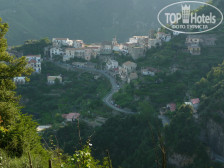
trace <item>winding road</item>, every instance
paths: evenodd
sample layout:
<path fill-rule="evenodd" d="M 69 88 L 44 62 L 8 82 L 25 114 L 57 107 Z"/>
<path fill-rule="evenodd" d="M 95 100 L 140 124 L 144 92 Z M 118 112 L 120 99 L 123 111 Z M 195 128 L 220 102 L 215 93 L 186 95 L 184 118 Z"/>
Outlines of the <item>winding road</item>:
<path fill-rule="evenodd" d="M 128 111 L 130 110 L 122 109 L 117 107 L 113 104 L 111 102 L 113 94 L 119 91 L 119 87 L 118 89 L 116 81 L 114 78 L 115 77 L 110 76 L 107 72 L 108 71 L 95 69 L 94 68 L 74 67 L 71 65 L 62 63 L 58 63 L 54 62 L 54 63 L 62 68 L 69 69 L 67 70 L 75 71 L 77 69 L 82 70 L 87 72 L 96 73 L 104 76 L 110 81 L 112 88 L 110 92 L 103 98 L 103 101 L 106 105 L 114 110 L 115 110 L 122 113 L 131 114 L 136 114 L 136 112 Z"/>
<path fill-rule="evenodd" d="M 127 110 L 116 107 L 115 105 L 111 103 L 112 98 L 113 94 L 119 91 L 119 88 L 117 86 L 116 80 L 111 76 L 105 70 L 101 70 L 90 68 L 75 67 L 75 69 L 72 65 L 61 63 L 59 63 L 53 62 L 57 65 L 61 67 L 69 70 L 74 71 L 77 69 L 82 70 L 88 72 L 100 74 L 106 77 L 110 81 L 112 88 L 110 92 L 103 98 L 103 102 L 108 106 L 114 110 L 115 110 L 122 113 L 129 114 L 136 114 L 136 112 L 134 112 Z M 170 123 L 170 119 L 162 115 L 159 115 L 158 118 L 162 120 L 163 126 L 171 124 Z M 213 152 L 214 161 L 215 161 L 219 162 L 224 163 L 224 157 L 220 156 Z"/>

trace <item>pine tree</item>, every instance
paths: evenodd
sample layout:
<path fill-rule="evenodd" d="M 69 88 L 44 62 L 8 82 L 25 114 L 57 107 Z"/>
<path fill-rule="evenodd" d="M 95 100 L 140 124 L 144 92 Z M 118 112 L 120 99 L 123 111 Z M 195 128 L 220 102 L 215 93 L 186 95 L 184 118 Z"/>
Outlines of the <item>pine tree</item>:
<path fill-rule="evenodd" d="M 30 116 L 25 115 L 21 113 L 21 106 L 19 105 L 19 101 L 20 97 L 16 95 L 15 89 L 17 88 L 13 80 L 14 77 L 23 76 L 27 76 L 32 73 L 32 69 L 26 67 L 27 62 L 25 57 L 17 58 L 10 55 L 7 51 L 7 40 L 4 38 L 8 30 L 8 26 L 6 23 L 2 23 L 2 21 L 0 18 L 0 148 L 6 150 L 10 155 L 15 156 L 21 156 L 25 152 L 32 150 L 42 150 L 41 144 L 40 142 L 40 138 L 36 132 L 37 123 L 33 122 Z"/>

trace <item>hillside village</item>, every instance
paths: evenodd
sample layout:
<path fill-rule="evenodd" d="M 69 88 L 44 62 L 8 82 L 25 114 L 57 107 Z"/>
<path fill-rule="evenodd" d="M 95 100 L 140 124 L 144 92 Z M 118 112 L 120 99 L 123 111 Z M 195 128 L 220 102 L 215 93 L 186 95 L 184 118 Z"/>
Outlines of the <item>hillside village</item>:
<path fill-rule="evenodd" d="M 176 32 L 171 33 L 173 34 L 162 32 L 159 28 L 158 31 L 151 30 L 148 36 L 134 36 L 130 38 L 128 42 L 122 43 L 118 43 L 118 42 L 115 36 L 111 42 L 107 42 L 87 44 L 82 40 L 71 40 L 68 38 L 53 38 L 51 46 L 45 48 L 45 53 L 49 54 L 50 58 L 50 61 L 55 61 L 55 57 L 61 57 L 62 62 L 67 63 L 69 62 L 75 68 L 80 68 L 92 70 L 103 70 L 107 73 L 113 78 L 114 78 L 118 85 L 123 83 L 129 83 L 133 80 L 137 79 L 141 76 L 150 76 L 152 77 L 161 72 L 160 68 L 150 67 L 138 67 L 137 60 L 146 56 L 146 51 L 156 47 L 161 46 L 165 43 L 169 42 L 173 37 L 180 35 Z M 187 35 L 185 42 L 185 48 L 184 52 L 190 53 L 191 55 L 196 56 L 201 54 L 201 48 L 215 46 L 216 36 L 212 35 Z M 41 61 L 44 59 L 39 55 L 27 55 L 28 66 L 33 68 L 35 73 L 41 73 Z M 163 116 L 168 113 L 176 111 L 177 107 L 176 102 L 171 102 L 164 107 L 160 108 L 160 115 Z M 47 83 L 50 85 L 54 85 L 56 83 L 63 84 L 63 77 L 59 74 L 56 76 L 47 75 Z M 194 117 L 197 118 L 197 110 L 200 103 L 200 98 L 193 98 L 184 104 L 189 105 L 194 109 Z M 118 60 L 114 59 L 115 58 L 110 56 L 115 54 L 118 56 L 127 56 L 133 59 L 120 64 Z M 97 67 L 95 63 L 90 61 L 99 57 L 104 59 L 101 59 L 104 63 L 104 67 Z M 16 77 L 13 81 L 17 84 L 25 84 L 26 82 L 25 77 Z M 170 70 L 173 72 L 177 71 L 178 68 L 174 67 Z M 102 75 L 95 75 L 94 78 L 96 80 Z M 109 101 L 114 107 L 112 96 Z M 65 116 L 68 116 L 64 114 L 62 117 L 69 121 Z M 72 113 L 71 117 L 77 114 L 76 113 Z M 74 61 L 77 58 L 81 62 Z M 117 107 L 120 105 L 116 105 L 116 109 Z M 119 77 L 119 80 L 116 78 Z"/>
<path fill-rule="evenodd" d="M 72 64 L 78 67 L 95 68 L 95 64 L 90 61 L 100 56 L 104 58 L 105 66 L 104 68 L 111 72 L 114 76 L 119 75 L 120 79 L 124 82 L 130 83 L 131 80 L 137 79 L 139 74 L 136 72 L 137 64 L 134 62 L 128 61 L 119 66 L 118 61 L 111 58 L 110 55 L 115 54 L 122 56 L 130 56 L 134 60 L 145 57 L 146 51 L 170 41 L 174 37 L 180 34 L 176 32 L 171 33 L 165 33 L 158 29 L 158 31 L 150 30 L 149 35 L 147 36 L 136 36 L 130 37 L 128 42 L 122 43 L 118 43 L 118 42 L 115 36 L 111 42 L 94 43 L 90 44 L 85 44 L 83 40 L 71 40 L 68 38 L 52 38 L 52 46 L 45 48 L 45 53 L 49 53 L 51 61 L 56 57 L 61 57 L 63 62 L 66 62 L 72 59 L 77 58 L 87 62 L 73 62 Z M 201 47 L 215 46 L 216 37 L 211 34 L 209 35 L 187 35 L 185 43 L 186 47 L 185 52 L 189 53 L 192 55 L 201 55 Z M 27 55 L 28 65 L 34 69 L 36 73 L 41 73 L 41 55 Z M 146 76 L 153 76 L 161 70 L 152 67 L 137 67 L 142 70 L 140 70 L 140 74 Z M 25 78 L 19 77 L 21 78 L 15 78 L 14 80 L 19 83 L 20 82 L 24 83 Z M 175 67 L 171 67 L 171 71 L 175 72 L 178 69 Z"/>
<path fill-rule="evenodd" d="M 49 30 L 53 34 L 45 33 L 48 37 L 37 40 L 33 39 L 41 36 L 36 36 L 20 45 L 8 47 L 5 35 L 8 28 L 7 24 L 0 23 L 2 29 L 1 48 L 1 58 L 2 108 L 0 112 L 0 167 L 18 168 L 29 167 L 71 167 L 117 168 L 121 167 L 136 168 L 160 167 L 167 168 L 224 168 L 224 107 L 223 103 L 224 97 L 224 57 L 223 53 L 224 43 L 224 25 L 207 32 L 197 32 L 188 34 L 173 32 L 163 27 L 143 34 L 142 28 L 154 27 L 155 23 L 150 17 L 155 11 L 160 9 L 157 2 L 151 1 L 147 5 L 143 2 L 119 2 L 114 11 L 109 10 L 107 15 L 102 15 L 102 10 L 112 9 L 115 2 L 104 2 L 104 6 L 96 6 L 99 1 L 91 1 L 88 7 L 88 11 L 79 8 L 78 4 L 85 6 L 86 2 L 80 1 L 75 3 L 73 10 L 68 9 L 63 1 L 53 3 L 47 13 L 56 15 L 54 6 L 66 8 L 67 12 L 59 11 L 59 21 L 65 15 L 67 24 L 56 23 L 51 20 L 50 24 L 62 29 L 63 33 L 57 32 L 52 27 L 45 28 L 40 16 L 33 26 L 41 25 L 42 30 Z M 153 6 L 152 14 L 147 16 L 150 25 L 140 21 L 136 16 L 147 10 L 149 6 Z M 192 11 L 198 19 L 202 13 L 213 15 L 214 10 L 210 11 L 205 5 Z M 131 9 L 132 16 L 127 11 L 122 9 L 122 15 L 127 15 L 128 21 L 118 21 L 121 16 L 116 13 L 122 4 Z M 188 14 L 192 10 L 192 6 L 182 5 L 182 24 Z M 212 4 L 219 1 L 218 8 L 224 10 L 224 1 L 218 0 L 213 0 Z M 85 35 L 74 29 L 80 25 Z M 135 7 L 143 4 L 145 9 L 134 10 Z M 67 17 L 75 11 L 80 11 L 79 15 Z M 91 6 L 95 7 L 93 11 L 98 13 L 97 18 L 90 9 Z M 28 30 L 35 33 L 34 29 L 22 24 Z M 117 29 L 116 29 L 115 24 L 128 26 Z M 35 11 L 40 9 L 29 8 L 28 13 Z M 113 15 L 113 25 L 108 24 Z M 83 14 L 89 14 L 87 21 Z M 93 29 L 88 26 L 92 24 L 96 24 Z M 76 27 L 70 24 L 71 20 L 75 23 Z M 99 16 L 105 16 L 102 21 Z M 172 21 L 173 14 L 169 14 Z M 81 20 L 84 24 L 77 24 Z M 97 33 L 96 29 L 100 30 L 100 34 Z M 92 33 L 94 38 L 87 34 Z M 137 27 L 131 27 L 130 23 Z M 44 12 L 43 6 L 40 11 Z M 26 39 L 30 37 L 23 35 Z M 126 38 L 125 42 L 120 40 Z M 131 28 L 134 34 L 130 33 Z M 100 41 L 106 39 L 110 41 Z M 125 23 L 129 21 L 129 25 Z"/>
<path fill-rule="evenodd" d="M 169 42 L 171 39 L 171 34 L 167 34 L 163 32 L 161 32 L 159 28 L 158 32 L 151 30 L 148 36 L 134 36 L 130 38 L 128 42 L 118 44 L 116 37 L 115 36 L 111 42 L 94 43 L 90 44 L 86 44 L 81 40 L 71 40 L 68 38 L 52 38 L 52 46 L 45 49 L 45 53 L 49 53 L 51 61 L 57 56 L 61 56 L 63 61 L 64 62 L 68 61 L 74 58 L 78 58 L 87 61 L 86 63 L 80 62 L 73 62 L 73 66 L 84 67 L 91 67 L 91 60 L 96 58 L 99 56 L 105 56 L 105 61 L 106 65 L 105 68 L 110 71 L 115 75 L 119 75 L 122 81 L 131 83 L 129 81 L 139 78 L 136 72 L 137 64 L 133 62 L 129 61 L 121 65 L 118 65 L 118 61 L 110 59 L 108 56 L 115 53 L 119 55 L 126 55 L 131 56 L 133 60 L 137 60 L 137 59 L 145 57 L 145 52 L 153 47 L 160 46 L 164 42 Z M 41 55 L 27 55 L 26 57 L 28 61 L 28 66 L 32 67 L 36 73 L 41 73 Z M 150 67 L 146 67 L 142 69 L 142 75 L 149 75 L 154 76 L 158 70 L 154 68 Z M 20 77 L 13 80 L 18 83 L 24 83 L 26 78 Z M 174 36 L 179 34 L 173 33 Z"/>
<path fill-rule="evenodd" d="M 148 36 L 134 36 L 130 38 L 128 42 L 118 44 L 116 37 L 114 37 L 112 41 L 108 41 L 100 43 L 85 44 L 82 40 L 71 40 L 68 38 L 53 38 L 52 41 L 52 46 L 50 49 L 50 54 L 51 60 L 54 56 L 59 55 L 63 56 L 63 61 L 67 61 L 75 57 L 85 59 L 83 60 L 89 61 L 93 58 L 95 58 L 100 55 L 109 55 L 113 53 L 123 54 L 124 55 L 128 55 L 128 54 L 135 60 L 145 56 L 145 53 L 147 50 L 162 44 L 162 42 L 167 42 L 171 40 L 171 34 L 167 34 L 163 32 L 160 31 L 156 32 L 152 30 L 149 34 Z M 177 35 L 177 32 L 172 34 Z"/>
<path fill-rule="evenodd" d="M 118 60 L 112 60 L 109 56 L 113 54 L 124 55 L 130 56 L 134 60 L 145 57 L 146 51 L 154 47 L 161 46 L 163 42 L 168 42 L 172 39 L 171 34 L 167 34 L 163 32 L 159 29 L 158 32 L 151 30 L 148 36 L 136 36 L 130 37 L 128 42 L 122 43 L 118 43 L 118 42 L 115 36 L 111 42 L 107 42 L 87 44 L 84 43 L 83 40 L 71 40 L 68 38 L 52 38 L 52 46 L 53 47 L 49 48 L 50 58 L 53 59 L 57 56 L 61 56 L 63 61 L 64 62 L 68 61 L 74 58 L 82 59 L 89 62 L 93 59 L 95 59 L 99 56 L 102 56 L 106 58 L 104 60 L 106 64 L 105 68 L 113 74 L 113 76 L 119 75 L 120 79 L 124 82 L 129 82 L 138 78 L 138 75 L 136 71 L 137 65 L 135 62 L 128 61 L 119 66 Z M 154 68 L 150 67 L 143 67 L 141 75 L 149 75 L 154 76 L 158 70 Z M 83 67 L 87 65 L 80 62 L 73 62 L 73 65 Z M 173 33 L 174 36 L 179 34 Z"/>

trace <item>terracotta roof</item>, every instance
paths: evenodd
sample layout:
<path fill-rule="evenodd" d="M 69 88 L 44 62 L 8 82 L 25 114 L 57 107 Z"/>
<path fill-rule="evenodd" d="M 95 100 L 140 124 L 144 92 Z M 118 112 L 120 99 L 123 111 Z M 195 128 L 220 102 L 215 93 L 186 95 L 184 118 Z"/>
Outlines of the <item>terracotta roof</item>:
<path fill-rule="evenodd" d="M 191 103 L 193 104 L 197 104 L 200 103 L 200 99 L 198 98 L 194 98 L 196 99 L 191 99 Z"/>
<path fill-rule="evenodd" d="M 93 49 L 99 49 L 101 47 L 89 47 L 89 46 L 86 48 Z"/>
<path fill-rule="evenodd" d="M 85 48 L 66 48 L 66 50 L 85 50 Z"/>
<path fill-rule="evenodd" d="M 154 72 L 159 72 L 159 70 L 155 68 L 151 67 L 150 67 L 145 68 L 149 71 Z"/>
<path fill-rule="evenodd" d="M 66 119 L 75 119 L 79 118 L 80 114 L 78 113 L 71 113 L 67 114 L 62 114 L 62 117 Z"/>
<path fill-rule="evenodd" d="M 139 77 L 138 76 L 137 73 L 130 73 L 130 77 L 131 79 L 135 79 Z"/>
<path fill-rule="evenodd" d="M 33 64 L 37 63 L 37 61 L 33 59 L 32 59 L 28 62 L 31 63 L 35 63 Z"/>
<path fill-rule="evenodd" d="M 157 32 L 157 34 L 166 34 L 163 32 Z"/>
<path fill-rule="evenodd" d="M 126 62 L 122 65 L 129 66 L 135 66 L 136 64 L 136 63 L 129 61 Z"/>
<path fill-rule="evenodd" d="M 168 106 L 166 107 L 170 108 L 171 113 L 172 112 L 176 110 L 176 104 L 175 103 L 171 103 L 166 105 Z"/>
<path fill-rule="evenodd" d="M 48 76 L 47 78 L 48 80 L 52 80 L 59 79 L 59 80 L 63 78 L 60 76 Z"/>

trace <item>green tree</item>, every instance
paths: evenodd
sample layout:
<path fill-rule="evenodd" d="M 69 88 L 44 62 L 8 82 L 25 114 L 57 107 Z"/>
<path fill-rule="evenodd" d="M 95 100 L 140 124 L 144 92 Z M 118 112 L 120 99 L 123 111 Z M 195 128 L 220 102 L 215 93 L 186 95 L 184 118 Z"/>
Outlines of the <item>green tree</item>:
<path fill-rule="evenodd" d="M 27 67 L 27 62 L 25 57 L 20 58 L 16 58 L 12 56 L 6 51 L 7 47 L 7 40 L 5 39 L 5 35 L 8 29 L 8 25 L 2 22 L 0 18 L 0 159 L 0 166 L 10 167 L 27 167 L 28 163 L 32 164 L 31 156 L 33 156 L 33 160 L 35 164 L 35 167 L 46 167 L 48 159 L 50 159 L 50 155 L 54 159 L 55 151 L 49 152 L 44 150 L 41 144 L 40 139 L 41 138 L 37 133 L 36 129 L 37 123 L 32 120 L 31 116 L 26 115 L 21 113 L 21 107 L 19 103 L 20 97 L 16 95 L 15 90 L 16 86 L 12 78 L 19 76 L 30 76 L 33 70 Z M 72 159 L 64 164 L 72 167 L 89 168 L 87 167 L 96 168 L 112 168 L 111 164 L 109 159 L 105 159 L 102 166 L 100 165 L 98 161 L 93 158 L 91 154 L 91 150 L 89 144 L 84 146 L 81 150 L 76 151 L 75 155 L 71 158 Z M 61 167 L 61 166 L 60 156 L 54 163 L 57 167 Z M 13 159 L 7 156 L 17 156 L 19 160 L 17 158 Z M 29 152 L 29 162 L 23 157 L 28 157 Z"/>
<path fill-rule="evenodd" d="M 67 168 L 112 168 L 112 164 L 108 156 L 103 159 L 103 164 L 100 164 L 100 162 L 92 157 L 91 150 L 91 146 L 93 145 L 89 143 L 89 140 L 86 145 L 83 146 L 81 150 L 79 150 L 75 151 L 75 154 L 71 157 L 66 165 Z"/>
<path fill-rule="evenodd" d="M 36 132 L 37 123 L 32 121 L 31 117 L 24 115 L 22 115 L 20 111 L 21 107 L 19 104 L 19 96 L 17 96 L 15 90 L 16 86 L 14 82 L 13 83 L 13 78 L 19 76 L 27 76 L 31 74 L 32 70 L 31 68 L 27 68 L 27 63 L 25 57 L 20 58 L 16 58 L 12 56 L 6 51 L 7 47 L 7 41 L 4 37 L 8 29 L 8 25 L 0 20 L 0 116 L 1 120 L 0 139 L 0 148 L 4 149 L 11 155 L 21 156 L 25 152 L 32 151 L 30 150 L 43 151 L 40 142 L 40 138 Z"/>
<path fill-rule="evenodd" d="M 21 52 L 25 55 L 32 54 L 39 54 L 44 55 L 44 47 L 46 47 L 50 45 L 51 43 L 49 39 L 47 38 L 42 38 L 44 39 L 36 40 L 29 40 L 24 43 L 24 45 L 16 47 L 15 49 L 20 52 Z"/>
<path fill-rule="evenodd" d="M 193 111 L 191 106 L 187 105 L 182 105 L 179 109 L 168 127 L 166 127 L 165 134 L 167 146 L 168 146 L 170 150 L 180 154 L 185 154 L 189 156 L 193 155 L 197 149 L 200 143 L 198 139 L 199 129 L 193 118 L 193 114 L 192 116 Z"/>

